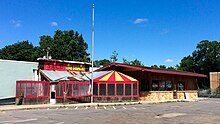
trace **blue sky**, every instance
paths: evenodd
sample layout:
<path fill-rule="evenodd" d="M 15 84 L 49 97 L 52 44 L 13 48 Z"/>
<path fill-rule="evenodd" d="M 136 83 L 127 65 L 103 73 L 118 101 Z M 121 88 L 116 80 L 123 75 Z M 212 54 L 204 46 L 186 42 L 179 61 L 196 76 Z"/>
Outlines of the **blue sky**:
<path fill-rule="evenodd" d="M 213 40 L 220 41 L 220 0 L 214 0 L 146 0 L 91 0 L 37 0 L 33 1 L 29 0 L 0 0 L 0 48 L 18 42 L 16 41 L 28 40 L 33 43 L 34 46 L 39 45 L 39 37 L 42 35 L 54 35 L 54 31 L 58 29 L 64 30 L 68 30 L 72 29 L 82 34 L 89 47 L 88 53 L 91 53 L 91 23 L 92 3 L 95 3 L 95 59 L 109 59 L 115 49 L 118 53 L 119 62 L 122 62 L 122 58 L 129 60 L 140 59 L 146 66 L 159 65 L 173 66 L 179 63 L 182 58 L 192 53 L 198 43 L 202 40 Z"/>

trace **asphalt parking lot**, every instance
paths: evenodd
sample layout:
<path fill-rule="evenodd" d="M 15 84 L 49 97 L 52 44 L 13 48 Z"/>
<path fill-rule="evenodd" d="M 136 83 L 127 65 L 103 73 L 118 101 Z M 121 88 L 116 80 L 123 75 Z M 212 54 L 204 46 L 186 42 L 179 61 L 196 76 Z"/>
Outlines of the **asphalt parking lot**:
<path fill-rule="evenodd" d="M 122 106 L 110 106 L 88 107 L 84 107 L 62 108 L 56 108 L 50 109 L 48 108 L 44 109 L 22 110 L 0 112 L 0 124 L 15 124 L 19 123 L 26 124 L 104 124 L 102 123 L 109 124 L 140 124 L 149 123 L 172 124 L 186 124 L 184 123 L 193 124 L 206 123 L 219 124 L 220 120 L 220 99 L 208 99 L 195 102 L 175 102 L 169 103 L 147 104 L 132 105 Z"/>

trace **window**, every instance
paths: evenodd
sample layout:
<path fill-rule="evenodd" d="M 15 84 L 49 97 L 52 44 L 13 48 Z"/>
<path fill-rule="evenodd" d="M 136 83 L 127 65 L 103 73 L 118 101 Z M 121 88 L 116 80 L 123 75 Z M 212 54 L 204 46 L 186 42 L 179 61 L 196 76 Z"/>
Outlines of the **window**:
<path fill-rule="evenodd" d="M 44 88 L 44 84 L 37 84 L 38 86 L 38 96 L 43 96 L 44 94 L 43 95 Z"/>
<path fill-rule="evenodd" d="M 49 85 L 50 84 L 46 83 L 44 89 L 44 96 L 48 96 L 49 90 Z"/>
<path fill-rule="evenodd" d="M 98 95 L 98 84 L 94 84 L 93 95 Z"/>
<path fill-rule="evenodd" d="M 80 84 L 80 95 L 83 95 L 81 96 L 86 95 L 86 93 L 85 84 Z"/>
<path fill-rule="evenodd" d="M 85 89 L 86 95 L 89 94 L 90 94 L 90 84 L 85 84 Z"/>
<path fill-rule="evenodd" d="M 49 82 L 33 81 L 17 81 L 16 83 L 17 87 L 16 92 L 16 96 L 17 98 L 21 96 L 23 96 L 25 98 L 48 98 L 49 96 Z"/>
<path fill-rule="evenodd" d="M 153 80 L 152 83 L 152 90 L 154 91 L 158 91 L 159 87 L 159 81 L 157 80 Z"/>
<path fill-rule="evenodd" d="M 31 84 L 29 83 L 27 83 L 26 86 L 26 96 L 31 96 L 30 91 Z"/>
<path fill-rule="evenodd" d="M 184 91 L 185 89 L 185 83 L 183 82 L 178 82 L 178 90 L 180 91 Z"/>
<path fill-rule="evenodd" d="M 122 96 L 124 94 L 123 89 L 123 84 L 119 84 L 115 85 L 117 86 L 117 94 L 118 96 Z"/>
<path fill-rule="evenodd" d="M 79 96 L 78 91 L 78 84 L 74 84 L 74 96 Z"/>
<path fill-rule="evenodd" d="M 72 84 L 67 84 L 67 96 L 72 96 Z"/>
<path fill-rule="evenodd" d="M 106 96 L 106 84 L 100 84 L 100 95 L 102 96 Z"/>
<path fill-rule="evenodd" d="M 131 84 L 125 84 L 125 94 L 126 96 L 130 96 L 131 94 Z"/>
<path fill-rule="evenodd" d="M 58 96 L 62 97 L 63 95 L 63 84 L 57 84 L 56 89 L 56 96 L 57 96 L 60 97 Z"/>
<path fill-rule="evenodd" d="M 171 81 L 166 81 L 166 89 L 167 91 L 171 91 L 172 89 L 172 85 Z"/>
<path fill-rule="evenodd" d="M 115 94 L 115 84 L 108 84 L 108 96 L 114 96 Z"/>
<path fill-rule="evenodd" d="M 133 84 L 133 95 L 137 95 L 137 84 Z"/>
<path fill-rule="evenodd" d="M 159 91 L 165 91 L 165 81 L 164 80 L 160 80 L 159 83 Z"/>

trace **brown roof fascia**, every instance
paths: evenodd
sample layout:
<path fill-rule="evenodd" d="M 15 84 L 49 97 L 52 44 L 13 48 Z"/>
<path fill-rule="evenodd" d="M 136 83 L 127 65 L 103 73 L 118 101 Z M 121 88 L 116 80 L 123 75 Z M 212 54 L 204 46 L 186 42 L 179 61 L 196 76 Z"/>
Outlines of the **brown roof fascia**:
<path fill-rule="evenodd" d="M 176 75 L 190 76 L 197 77 L 201 77 L 205 78 L 209 77 L 207 75 L 195 73 L 182 71 L 170 70 L 160 69 L 148 67 L 142 66 L 137 66 L 125 64 L 119 63 L 117 63 L 114 62 L 110 64 L 100 68 L 97 70 L 95 71 L 101 71 L 112 66 L 119 66 L 123 67 L 132 68 L 138 70 L 150 72 L 155 73 L 171 74 Z"/>

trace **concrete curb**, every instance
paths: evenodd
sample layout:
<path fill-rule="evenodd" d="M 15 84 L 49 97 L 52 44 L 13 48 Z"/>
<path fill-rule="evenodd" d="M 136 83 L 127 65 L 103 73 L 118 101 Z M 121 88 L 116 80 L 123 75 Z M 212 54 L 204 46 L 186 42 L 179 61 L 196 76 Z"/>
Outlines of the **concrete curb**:
<path fill-rule="evenodd" d="M 182 100 L 179 99 L 175 100 L 171 100 L 155 101 L 146 101 L 130 102 L 113 103 L 88 103 L 72 104 L 53 104 L 55 105 L 50 104 L 46 104 L 32 105 L 10 105 L 0 106 L 0 113 L 1 111 L 5 111 L 22 110 L 37 109 L 54 108 L 65 108 L 69 107 L 67 108 L 80 107 L 87 107 L 104 106 L 116 106 L 127 105 L 144 104 L 156 104 L 160 103 L 177 102 L 192 102 L 201 100 L 202 99 L 190 100 Z"/>

